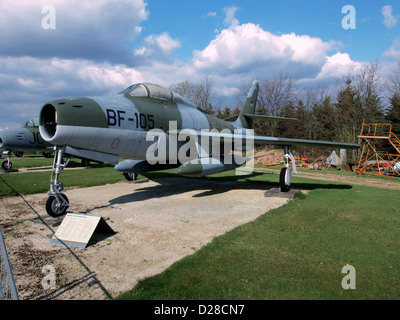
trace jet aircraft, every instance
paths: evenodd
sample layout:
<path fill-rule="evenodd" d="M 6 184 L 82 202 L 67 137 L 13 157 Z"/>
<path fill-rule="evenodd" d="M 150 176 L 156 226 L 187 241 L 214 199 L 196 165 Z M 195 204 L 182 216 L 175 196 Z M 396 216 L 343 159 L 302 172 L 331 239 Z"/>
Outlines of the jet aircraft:
<path fill-rule="evenodd" d="M 19 126 L 15 128 L 7 129 L 0 132 L 0 149 L 3 149 L 3 153 L 7 155 L 8 159 L 2 163 L 2 168 L 7 171 L 12 169 L 12 163 L 10 160 L 10 155 L 13 151 L 19 157 L 23 155 L 23 152 L 28 151 L 37 151 L 42 152 L 44 156 L 49 157 L 53 150 L 53 145 L 43 140 L 40 134 L 39 129 L 39 119 L 31 119 L 24 124 Z"/>
<path fill-rule="evenodd" d="M 54 145 L 51 144 L 43 140 L 39 131 L 39 118 L 34 118 L 17 127 L 0 131 L 0 148 L 3 154 L 7 155 L 7 160 L 2 163 L 2 168 L 6 171 L 12 170 L 12 163 L 10 160 L 11 153 L 14 152 L 17 157 L 22 157 L 24 152 L 31 152 L 33 151 L 42 152 L 44 157 L 50 157 L 54 150 Z M 81 159 L 83 166 L 88 166 L 91 160 L 88 158 L 80 157 L 80 152 L 69 148 L 67 146 L 65 155 L 70 156 L 75 156 Z"/>
<path fill-rule="evenodd" d="M 68 98 L 47 102 L 40 111 L 40 132 L 44 140 L 55 145 L 54 162 L 49 194 L 46 204 L 46 212 L 52 216 L 64 215 L 69 206 L 69 200 L 63 192 L 63 184 L 59 181 L 59 177 L 68 162 L 64 163 L 62 157 L 67 148 L 84 157 L 104 162 L 115 164 L 115 169 L 127 175 L 159 170 L 166 168 L 178 168 L 178 173 L 185 176 L 201 176 L 234 169 L 246 164 L 251 159 L 245 156 L 233 155 L 235 151 L 247 151 L 255 144 L 284 146 L 286 165 L 280 172 L 280 191 L 289 191 L 292 170 L 297 173 L 291 146 L 303 146 L 352 149 L 359 148 L 359 144 L 259 136 L 253 135 L 251 130 L 254 119 L 279 120 L 294 120 L 255 114 L 259 84 L 256 79 L 252 85 L 240 114 L 234 122 L 222 120 L 208 114 L 192 103 L 169 89 L 151 83 L 138 83 L 130 86 L 116 95 L 109 97 L 86 97 Z M 127 159 L 118 163 L 120 158 Z"/>

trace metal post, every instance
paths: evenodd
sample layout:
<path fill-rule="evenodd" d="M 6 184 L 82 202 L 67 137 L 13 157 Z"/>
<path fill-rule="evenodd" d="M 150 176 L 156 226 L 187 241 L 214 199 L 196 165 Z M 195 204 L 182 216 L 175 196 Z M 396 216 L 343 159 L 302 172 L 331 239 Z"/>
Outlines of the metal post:
<path fill-rule="evenodd" d="M 18 296 L 13 276 L 6 249 L 1 228 L 0 230 L 0 262 L 1 266 L 0 275 L 0 300 L 18 300 Z"/>

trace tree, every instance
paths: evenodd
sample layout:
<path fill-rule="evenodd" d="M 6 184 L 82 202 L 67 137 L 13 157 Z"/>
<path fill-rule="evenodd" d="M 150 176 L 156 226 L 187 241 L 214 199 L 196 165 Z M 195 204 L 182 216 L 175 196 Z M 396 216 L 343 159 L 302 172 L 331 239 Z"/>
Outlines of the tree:
<path fill-rule="evenodd" d="M 314 139 L 319 140 L 330 141 L 334 141 L 336 137 L 338 125 L 337 121 L 337 117 L 335 115 L 335 109 L 331 102 L 331 98 L 327 96 L 321 103 L 315 103 L 312 113 L 314 126 L 314 131 L 315 135 Z"/>
<path fill-rule="evenodd" d="M 234 115 L 232 109 L 227 106 L 226 105 L 223 109 L 219 108 L 216 116 L 221 119 L 224 119 Z"/>
<path fill-rule="evenodd" d="M 388 90 L 390 94 L 390 105 L 387 111 L 386 116 L 387 121 L 392 124 L 392 129 L 395 134 L 400 135 L 400 61 L 397 66 L 391 75 L 389 75 L 387 84 Z"/>
<path fill-rule="evenodd" d="M 388 76 L 387 82 L 387 86 L 390 96 L 392 97 L 396 95 L 400 95 L 400 62 L 398 62 L 397 66 L 392 73 L 392 74 Z"/>
<path fill-rule="evenodd" d="M 360 100 L 356 90 L 353 88 L 351 79 L 347 79 L 344 87 L 338 92 L 336 101 L 335 105 L 336 120 L 338 124 L 338 133 L 337 137 L 339 141 L 348 142 L 352 142 L 356 141 L 359 133 L 361 129 L 361 126 L 363 119 L 361 110 L 362 108 Z"/>
<path fill-rule="evenodd" d="M 392 124 L 392 130 L 396 135 L 400 137 L 400 95 L 398 94 L 394 94 L 390 99 L 390 106 L 386 115 L 386 118 L 388 122 Z"/>
<path fill-rule="evenodd" d="M 383 107 L 381 103 L 381 98 L 379 93 L 383 91 L 384 82 L 380 74 L 380 66 L 377 62 L 373 62 L 366 66 L 360 71 L 356 77 L 354 84 L 354 89 L 356 90 L 359 100 L 361 104 L 361 113 L 358 115 L 362 117 L 364 123 L 373 122 L 378 122 L 382 120 L 383 116 Z"/>
<path fill-rule="evenodd" d="M 212 79 L 208 76 L 204 77 L 200 83 L 194 83 L 188 80 L 183 81 L 171 86 L 171 90 L 174 91 L 183 97 L 187 99 L 204 111 L 210 114 L 216 113 L 217 109 L 220 108 L 223 102 L 223 98 L 217 96 L 214 89 L 214 83 Z"/>

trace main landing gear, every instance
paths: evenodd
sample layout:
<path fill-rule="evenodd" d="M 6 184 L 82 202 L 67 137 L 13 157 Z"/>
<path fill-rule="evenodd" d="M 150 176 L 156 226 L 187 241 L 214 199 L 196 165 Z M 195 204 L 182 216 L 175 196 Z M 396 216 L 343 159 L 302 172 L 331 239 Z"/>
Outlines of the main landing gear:
<path fill-rule="evenodd" d="M 126 172 L 122 174 L 124 175 L 124 176 L 127 181 L 132 181 L 137 180 L 138 174 L 139 173 L 127 172 Z"/>
<path fill-rule="evenodd" d="M 290 162 L 292 163 L 293 171 L 296 175 L 297 174 L 297 170 L 294 157 L 291 151 L 291 150 L 290 146 L 285 146 L 285 153 L 284 158 L 286 163 L 285 167 L 281 169 L 280 176 L 280 180 L 279 184 L 281 193 L 282 192 L 287 192 L 290 190 L 291 178 L 291 173 Z"/>
<path fill-rule="evenodd" d="M 65 150 L 65 147 L 60 147 L 56 146 L 55 148 L 53 166 L 52 174 L 50 184 L 49 197 L 46 203 L 46 210 L 49 215 L 53 217 L 58 217 L 64 215 L 69 207 L 69 202 L 67 196 L 61 192 L 63 192 L 63 185 L 58 179 L 63 170 L 68 164 L 72 156 L 69 157 L 65 163 L 63 163 L 63 154 Z"/>

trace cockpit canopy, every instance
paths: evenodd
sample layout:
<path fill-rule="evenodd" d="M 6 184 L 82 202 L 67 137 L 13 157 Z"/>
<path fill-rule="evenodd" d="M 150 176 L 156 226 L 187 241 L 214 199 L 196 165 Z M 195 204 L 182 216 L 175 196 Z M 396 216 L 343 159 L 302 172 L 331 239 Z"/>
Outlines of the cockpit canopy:
<path fill-rule="evenodd" d="M 35 118 L 30 120 L 24 124 L 23 125 L 23 126 L 30 127 L 38 127 L 39 125 L 39 119 L 37 118 Z"/>
<path fill-rule="evenodd" d="M 168 101 L 173 101 L 178 103 L 182 103 L 194 106 L 195 108 L 195 105 L 178 94 L 174 92 L 169 89 L 155 84 L 147 83 L 140 83 L 132 85 L 120 92 L 120 94 L 128 94 L 133 97 L 148 97 Z"/>

